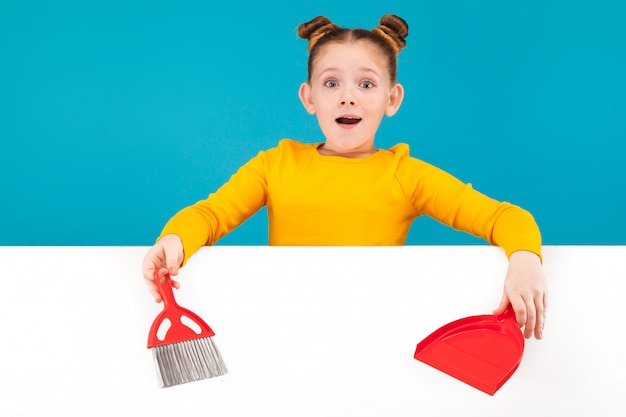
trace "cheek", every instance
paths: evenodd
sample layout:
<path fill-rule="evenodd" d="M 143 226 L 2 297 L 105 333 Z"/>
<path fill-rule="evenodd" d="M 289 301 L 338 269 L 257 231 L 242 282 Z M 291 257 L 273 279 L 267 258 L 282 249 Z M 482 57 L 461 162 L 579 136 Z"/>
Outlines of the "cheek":
<path fill-rule="evenodd" d="M 369 109 L 370 112 L 380 113 L 380 112 L 384 113 L 386 111 L 388 100 L 384 98 L 378 97 L 366 97 L 361 100 L 361 105 L 365 108 Z"/>
<path fill-rule="evenodd" d="M 316 90 L 312 95 L 312 96 L 316 103 L 318 103 L 321 105 L 328 105 L 328 103 L 334 102 L 336 94 L 336 93 L 330 91 L 326 91 L 322 92 L 318 90 Z"/>
<path fill-rule="evenodd" d="M 314 99 L 314 106 L 315 104 L 316 113 L 321 114 L 330 113 L 328 112 L 333 112 L 336 106 L 334 106 L 334 101 L 327 96 L 323 96 L 325 97 L 318 97 Z"/>

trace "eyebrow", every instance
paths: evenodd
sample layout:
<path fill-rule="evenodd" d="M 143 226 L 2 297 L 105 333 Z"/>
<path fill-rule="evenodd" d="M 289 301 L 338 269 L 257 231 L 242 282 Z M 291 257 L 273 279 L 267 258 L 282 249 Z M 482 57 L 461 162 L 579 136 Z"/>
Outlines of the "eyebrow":
<path fill-rule="evenodd" d="M 367 67 L 361 67 L 356 70 L 366 73 L 370 73 L 373 74 L 377 76 L 381 76 L 381 74 L 375 70 L 371 68 Z M 319 76 L 321 76 L 328 72 L 333 72 L 340 71 L 340 69 L 335 67 L 331 67 L 323 70 L 319 72 Z"/>

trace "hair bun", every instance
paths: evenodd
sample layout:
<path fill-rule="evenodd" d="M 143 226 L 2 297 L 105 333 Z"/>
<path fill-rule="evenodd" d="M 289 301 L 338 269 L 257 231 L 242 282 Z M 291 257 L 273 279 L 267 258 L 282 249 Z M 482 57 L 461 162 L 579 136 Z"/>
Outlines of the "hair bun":
<path fill-rule="evenodd" d="M 324 16 L 318 16 L 311 20 L 311 21 L 300 24 L 297 31 L 298 36 L 309 41 L 308 46 L 308 50 L 311 51 L 317 41 L 322 37 L 328 33 L 339 28 L 339 26 L 333 23 L 327 18 Z"/>
<path fill-rule="evenodd" d="M 378 27 L 372 29 L 372 32 L 380 36 L 385 39 L 397 54 L 407 45 L 405 39 L 408 35 L 408 25 L 406 21 L 399 17 L 393 14 L 385 14 L 380 18 Z"/>

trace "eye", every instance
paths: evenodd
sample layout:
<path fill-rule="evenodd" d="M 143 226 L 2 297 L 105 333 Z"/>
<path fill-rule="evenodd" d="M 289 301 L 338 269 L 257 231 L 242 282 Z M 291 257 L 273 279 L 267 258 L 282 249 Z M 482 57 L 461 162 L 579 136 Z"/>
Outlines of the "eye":
<path fill-rule="evenodd" d="M 332 88 L 339 86 L 337 81 L 333 79 L 328 79 L 330 80 L 325 81 L 324 85 L 327 87 Z"/>
<path fill-rule="evenodd" d="M 360 87 L 365 89 L 369 89 L 374 87 L 374 83 L 372 81 L 366 80 L 364 81 L 362 81 L 359 85 Z"/>

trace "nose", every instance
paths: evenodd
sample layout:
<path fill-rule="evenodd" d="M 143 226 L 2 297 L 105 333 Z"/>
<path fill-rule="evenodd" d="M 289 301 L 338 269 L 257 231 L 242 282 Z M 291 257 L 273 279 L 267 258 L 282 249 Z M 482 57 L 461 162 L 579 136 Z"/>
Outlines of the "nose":
<path fill-rule="evenodd" d="M 357 101 L 354 92 L 349 88 L 344 88 L 340 97 L 340 106 L 344 106 L 348 105 L 353 106 L 357 104 Z"/>

